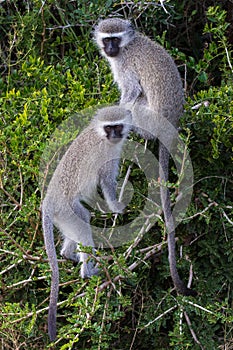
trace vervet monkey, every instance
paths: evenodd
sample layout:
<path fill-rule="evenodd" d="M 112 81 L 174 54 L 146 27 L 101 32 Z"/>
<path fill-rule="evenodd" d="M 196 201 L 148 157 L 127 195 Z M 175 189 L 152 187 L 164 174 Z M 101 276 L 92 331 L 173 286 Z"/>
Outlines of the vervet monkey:
<path fill-rule="evenodd" d="M 57 303 L 59 287 L 59 272 L 53 234 L 53 223 L 61 232 L 64 239 L 61 255 L 68 259 L 82 262 L 80 275 L 84 278 L 98 273 L 97 269 L 90 260 L 89 255 L 82 252 L 76 253 L 78 242 L 85 246 L 94 246 L 90 224 L 90 212 L 82 205 L 81 201 L 92 203 L 97 192 L 97 187 L 99 184 L 110 211 L 121 214 L 124 208 L 124 204 L 116 200 L 116 178 L 118 174 L 119 162 L 121 151 L 123 144 L 126 139 L 131 126 L 131 113 L 123 108 L 118 106 L 104 107 L 98 111 L 90 124 L 71 144 L 59 163 L 52 177 L 48 187 L 47 192 L 42 204 L 42 220 L 45 244 L 49 262 L 52 271 L 52 275 L 48 321 L 48 332 L 52 342 L 56 336 L 56 319 Z"/>
<path fill-rule="evenodd" d="M 168 189 L 164 185 L 168 180 L 169 158 L 169 151 L 171 148 L 172 142 L 177 136 L 177 127 L 179 118 L 183 112 L 184 96 L 181 78 L 174 62 L 170 55 L 162 47 L 145 36 L 135 31 L 130 21 L 117 18 L 109 18 L 99 22 L 94 31 L 94 38 L 101 51 L 102 55 L 107 59 L 110 64 L 114 79 L 118 86 L 121 92 L 120 104 L 124 105 L 131 109 L 133 129 L 146 139 L 159 138 L 159 153 L 161 192 L 161 199 L 168 236 L 168 245 L 170 272 L 175 287 L 178 292 L 185 295 L 195 295 L 196 293 L 185 286 L 179 276 L 176 265 L 175 248 L 175 227 L 171 211 L 170 195 Z"/>

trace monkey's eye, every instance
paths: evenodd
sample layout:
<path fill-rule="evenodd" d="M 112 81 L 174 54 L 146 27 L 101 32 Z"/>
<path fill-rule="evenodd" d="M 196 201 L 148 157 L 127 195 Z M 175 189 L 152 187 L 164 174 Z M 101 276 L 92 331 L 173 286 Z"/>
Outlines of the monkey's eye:
<path fill-rule="evenodd" d="M 114 126 L 116 127 L 114 127 L 116 132 L 121 132 L 123 129 L 123 125 L 121 124 L 117 125 Z"/>
<path fill-rule="evenodd" d="M 112 40 L 113 42 L 117 44 L 118 43 L 120 43 L 121 39 L 117 37 L 113 37 Z"/>
<path fill-rule="evenodd" d="M 104 37 L 103 42 L 104 44 L 109 43 L 111 40 L 111 38 L 107 38 L 109 37 L 105 38 Z"/>
<path fill-rule="evenodd" d="M 104 128 L 105 132 L 109 133 L 111 131 L 112 127 L 113 126 L 105 126 Z"/>

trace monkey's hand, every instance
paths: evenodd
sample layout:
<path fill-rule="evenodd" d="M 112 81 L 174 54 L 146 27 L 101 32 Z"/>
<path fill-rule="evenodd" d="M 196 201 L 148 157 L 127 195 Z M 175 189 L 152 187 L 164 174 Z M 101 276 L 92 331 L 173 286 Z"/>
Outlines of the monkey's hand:
<path fill-rule="evenodd" d="M 109 204 L 109 208 L 112 212 L 121 214 L 123 213 L 125 208 L 125 204 L 122 202 L 120 202 L 116 200 L 110 203 Z"/>

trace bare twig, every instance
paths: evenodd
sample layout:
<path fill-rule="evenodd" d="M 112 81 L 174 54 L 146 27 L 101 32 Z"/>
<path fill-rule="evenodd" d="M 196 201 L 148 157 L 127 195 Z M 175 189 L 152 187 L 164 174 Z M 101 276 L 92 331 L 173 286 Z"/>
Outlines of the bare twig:
<path fill-rule="evenodd" d="M 79 336 L 79 334 L 83 332 L 85 328 L 88 324 L 88 323 L 92 318 L 94 314 L 95 308 L 95 306 L 97 302 L 98 290 L 98 286 L 95 290 L 95 294 L 92 306 L 91 311 L 89 314 L 87 311 L 86 315 L 86 319 L 80 330 L 76 335 L 74 338 L 73 343 L 75 343 L 74 342 Z M 67 348 L 70 350 L 72 349 L 72 347 L 73 344 L 71 344 L 71 347 Z M 59 338 L 57 342 L 55 342 L 56 345 L 59 341 Z M 77 327 L 77 324 L 74 325 Z"/>
<path fill-rule="evenodd" d="M 193 276 L 193 266 L 191 262 L 189 272 L 189 278 L 187 286 L 188 288 L 192 288 L 191 287 Z"/>
<path fill-rule="evenodd" d="M 166 0 L 159 0 L 159 1 L 161 5 L 161 6 L 167 15 L 168 13 L 169 15 L 169 13 L 165 7 L 164 4 L 165 1 L 166 3 Z"/>
<path fill-rule="evenodd" d="M 202 215 L 210 209 L 210 207 L 214 206 L 218 206 L 218 204 L 217 203 L 213 201 L 214 202 L 209 203 L 209 204 L 205 209 L 200 212 L 194 214 L 194 215 L 187 217 L 183 218 L 183 221 L 186 221 Z"/>
<path fill-rule="evenodd" d="M 4 233 L 15 245 L 18 249 L 26 255 L 28 255 L 26 251 L 22 248 L 20 244 L 16 242 L 14 238 L 6 231 L 0 227 L 0 231 Z"/>
<path fill-rule="evenodd" d="M 4 193 L 7 197 L 9 197 L 11 201 L 15 204 L 17 208 L 21 209 L 21 205 L 9 192 L 5 190 L 3 186 L 2 181 L 0 181 L 0 188 Z"/>
<path fill-rule="evenodd" d="M 0 272 L 0 275 L 2 275 L 14 268 L 24 260 L 22 259 L 20 259 L 16 262 L 18 263 L 15 263 L 9 266 L 5 269 Z"/>
<path fill-rule="evenodd" d="M 143 329 L 148 327 L 155 322 L 166 315 L 167 314 L 171 312 L 172 311 L 177 308 L 177 305 L 175 305 L 165 311 L 153 320 L 146 324 L 143 328 Z"/>
<path fill-rule="evenodd" d="M 204 348 L 201 344 L 196 335 L 192 327 L 191 322 L 188 315 L 186 311 L 184 311 L 184 315 L 188 326 L 192 336 L 194 340 L 200 347 L 200 348 L 204 350 Z"/>
<path fill-rule="evenodd" d="M 232 73 L 233 73 L 233 69 L 230 58 L 228 50 L 226 45 L 225 44 L 224 42 L 224 47 L 226 54 L 228 63 Z"/>
<path fill-rule="evenodd" d="M 35 281 L 34 279 L 33 281 L 33 277 L 32 279 L 35 269 L 33 269 L 33 270 L 30 277 L 28 279 L 21 281 L 18 282 L 6 287 L 7 289 L 11 289 L 18 286 L 23 285 L 21 286 L 25 287 L 25 285 L 31 282 Z M 44 280 L 48 278 L 45 276 L 40 276 L 42 277 L 37 277 L 36 276 L 36 281 L 43 280 Z"/>
<path fill-rule="evenodd" d="M 19 165 L 19 169 L 20 185 L 20 208 L 22 207 L 23 201 L 24 188 L 23 185 L 23 178 L 20 166 Z"/>
<path fill-rule="evenodd" d="M 183 332 L 183 318 L 184 310 L 183 305 L 180 305 L 180 313 L 179 317 L 180 315 L 179 320 L 179 332 L 181 336 Z"/>
<path fill-rule="evenodd" d="M 141 263 L 146 261 L 148 259 L 153 255 L 156 253 L 157 253 L 162 250 L 163 245 L 167 244 L 167 242 L 162 242 L 162 243 L 155 245 L 151 250 L 147 252 L 145 256 L 141 259 L 139 259 L 135 262 L 133 263 L 129 266 L 129 270 L 132 271 Z"/>
<path fill-rule="evenodd" d="M 221 207 L 221 213 L 222 211 L 223 215 L 231 225 L 233 225 L 233 221 L 229 218 L 223 209 Z"/>
<path fill-rule="evenodd" d="M 109 300 L 111 296 L 112 290 L 114 289 L 110 288 L 107 294 L 107 296 L 104 307 L 102 319 L 101 324 L 101 330 L 98 342 L 98 350 L 101 350 L 101 345 L 103 333 L 105 321 L 106 319 L 107 312 L 109 305 Z"/>
<path fill-rule="evenodd" d="M 185 302 L 195 307 L 200 309 L 205 312 L 212 314 L 213 314 L 215 313 L 203 307 L 202 306 L 195 303 L 190 300 L 189 300 L 185 298 L 184 297 L 184 302 Z"/>
<path fill-rule="evenodd" d="M 153 225 L 150 221 L 151 217 L 155 214 L 151 214 L 153 215 L 148 216 L 137 237 L 124 254 L 125 258 L 127 259 L 130 255 L 133 249 L 136 247 L 143 237 L 145 233 L 149 231 L 149 230 Z"/>
<path fill-rule="evenodd" d="M 128 350 L 132 350 L 133 348 L 134 343 L 139 329 L 139 324 L 140 326 L 141 319 L 143 312 L 144 305 L 143 301 L 144 301 L 143 295 L 142 294 L 141 303 L 141 308 L 139 314 L 138 320 L 137 322 L 137 326 L 134 333 L 133 338 L 130 345 L 130 349 Z"/>
<path fill-rule="evenodd" d="M 81 27 L 84 25 L 80 24 L 76 23 L 78 24 L 69 24 L 62 26 L 63 25 L 59 25 L 52 27 L 46 27 L 46 29 L 51 31 L 57 29 L 62 29 L 62 30 L 73 27 L 77 27 L 77 26 Z"/>
<path fill-rule="evenodd" d="M 42 256 L 33 256 L 25 251 L 25 249 L 10 235 L 7 231 L 0 227 L 0 232 L 3 232 L 15 245 L 23 254 L 23 258 L 27 260 L 34 261 L 41 261 L 45 262 L 49 261 L 47 259 L 43 259 Z M 16 255 L 18 255 L 9 251 L 4 251 L 10 254 Z M 3 251 L 2 249 L 1 251 Z"/>
<path fill-rule="evenodd" d="M 127 172 L 125 176 L 124 181 L 121 188 L 119 196 L 119 202 L 123 201 L 122 200 L 122 199 L 124 192 L 126 186 L 129 178 L 132 166 L 130 165 L 127 170 Z M 118 216 L 117 212 L 114 216 L 113 224 L 112 226 L 112 230 L 109 236 L 109 239 L 111 239 L 114 228 L 116 225 L 116 221 Z"/>

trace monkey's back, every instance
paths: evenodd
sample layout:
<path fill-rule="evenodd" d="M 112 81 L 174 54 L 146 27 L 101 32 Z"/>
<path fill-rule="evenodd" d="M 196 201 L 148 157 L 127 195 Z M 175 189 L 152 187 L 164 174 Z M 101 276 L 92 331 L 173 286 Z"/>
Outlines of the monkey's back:
<path fill-rule="evenodd" d="M 184 96 L 183 88 L 181 78 L 175 63 L 172 58 L 163 47 L 140 33 L 136 33 L 135 37 L 126 47 L 122 48 L 122 53 L 115 61 L 122 75 L 127 75 L 127 71 L 131 71 L 139 77 L 139 82 L 147 99 L 148 104 L 152 109 L 163 113 L 171 122 L 175 122 L 183 112 Z M 122 82 L 116 76 L 114 76 L 121 89 Z"/>
<path fill-rule="evenodd" d="M 55 208 L 59 211 L 59 208 L 63 206 L 63 201 L 72 201 L 77 198 L 87 199 L 92 197 L 96 190 L 99 180 L 99 171 L 104 164 L 110 160 L 116 157 L 116 147 L 113 153 L 110 147 L 106 144 L 106 140 L 100 137 L 92 127 L 88 127 L 73 141 L 59 163 L 53 175 L 49 184 L 46 196 L 53 202 Z"/>

